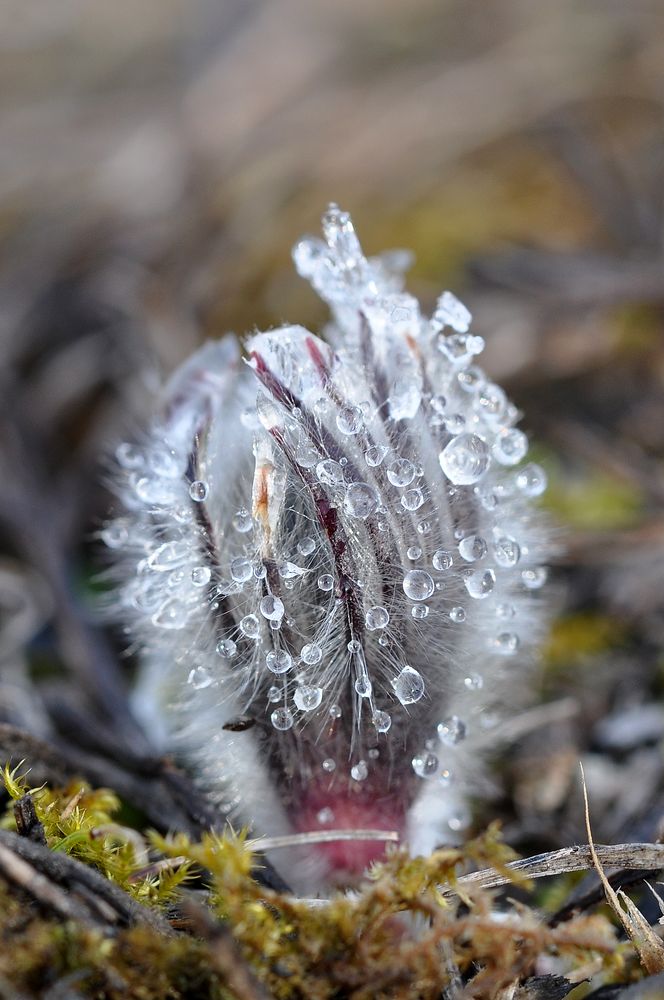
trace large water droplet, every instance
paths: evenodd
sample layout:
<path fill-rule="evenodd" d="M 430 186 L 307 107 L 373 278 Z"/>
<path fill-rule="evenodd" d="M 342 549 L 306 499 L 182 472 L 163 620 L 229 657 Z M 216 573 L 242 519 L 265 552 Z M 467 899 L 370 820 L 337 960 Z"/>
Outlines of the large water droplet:
<path fill-rule="evenodd" d="M 541 588 L 547 580 L 547 571 L 545 567 L 538 566 L 523 570 L 521 574 L 522 581 L 525 587 L 529 590 L 536 590 Z"/>
<path fill-rule="evenodd" d="M 189 615 L 189 609 L 181 600 L 173 598 L 165 602 L 152 617 L 151 621 L 156 627 L 173 630 L 178 630 L 184 628 L 187 623 Z"/>
<path fill-rule="evenodd" d="M 223 658 L 230 659 L 236 655 L 237 649 L 237 644 L 231 639 L 227 638 L 219 641 L 216 646 L 216 653 Z"/>
<path fill-rule="evenodd" d="M 284 605 L 281 599 L 271 594 L 269 594 L 262 598 L 259 607 L 262 616 L 269 621 L 279 621 L 283 618 L 284 612 Z"/>
<path fill-rule="evenodd" d="M 362 428 L 364 421 L 363 413 L 359 406 L 343 406 L 340 410 L 336 418 L 336 423 L 339 430 L 346 435 L 356 435 Z"/>
<path fill-rule="evenodd" d="M 484 599 L 488 597 L 494 589 L 495 583 L 495 572 L 491 569 L 475 570 L 463 579 L 466 589 L 471 597 L 475 599 Z"/>
<path fill-rule="evenodd" d="M 339 463 L 330 459 L 325 459 L 317 464 L 316 469 L 316 475 L 318 479 L 323 485 L 336 486 L 343 484 L 344 480 L 344 476 L 343 469 Z"/>
<path fill-rule="evenodd" d="M 269 670 L 276 674 L 282 674 L 287 672 L 291 668 L 293 663 L 292 658 L 286 650 L 270 650 L 266 656 L 266 664 Z"/>
<path fill-rule="evenodd" d="M 285 731 L 290 729 L 293 725 L 294 719 L 291 711 L 284 706 L 273 711 L 270 716 L 273 727 L 280 731 Z"/>
<path fill-rule="evenodd" d="M 402 584 L 406 596 L 412 600 L 417 601 L 425 601 L 434 591 L 434 582 L 430 574 L 422 570 L 411 570 L 404 576 Z"/>
<path fill-rule="evenodd" d="M 519 648 L 520 642 L 519 637 L 516 633 L 510 632 L 503 632 L 495 637 L 491 644 L 491 649 L 500 655 L 505 656 L 511 656 L 517 653 Z"/>
<path fill-rule="evenodd" d="M 419 672 L 410 666 L 406 665 L 392 682 L 392 686 L 399 701 L 404 705 L 413 704 L 420 700 L 424 694 L 425 688 L 423 679 Z"/>
<path fill-rule="evenodd" d="M 387 478 L 394 486 L 401 487 L 409 485 L 414 479 L 416 470 L 414 464 L 407 459 L 399 458 L 393 461 L 388 467 L 387 472 Z"/>
<path fill-rule="evenodd" d="M 490 464 L 490 455 L 487 446 L 483 440 L 475 434 L 463 433 L 452 439 L 439 455 L 439 460 L 442 470 L 450 481 L 456 485 L 467 485 L 477 483 L 486 472 Z"/>
<path fill-rule="evenodd" d="M 510 568 L 514 566 L 518 563 L 520 556 L 520 547 L 513 537 L 505 535 L 498 538 L 493 544 L 492 548 L 495 561 L 497 565 L 503 568 Z"/>
<path fill-rule="evenodd" d="M 417 776 L 426 779 L 437 777 L 439 766 L 439 760 L 436 755 L 428 751 L 425 751 L 416 755 L 412 760 L 412 767 Z"/>
<path fill-rule="evenodd" d="M 368 630 L 373 631 L 383 629 L 388 625 L 390 618 L 388 610 L 383 606 L 375 606 L 368 609 L 365 615 L 365 623 Z"/>
<path fill-rule="evenodd" d="M 443 744 L 450 746 L 456 745 L 466 737 L 467 729 L 465 722 L 456 715 L 452 715 L 442 721 L 437 727 L 438 737 Z"/>
<path fill-rule="evenodd" d="M 315 551 L 316 545 L 315 540 L 312 538 L 307 536 L 300 540 L 297 547 L 300 554 L 306 556 L 311 554 Z"/>
<path fill-rule="evenodd" d="M 247 638 L 254 638 L 258 637 L 260 630 L 259 620 L 255 614 L 250 614 L 243 617 L 240 622 L 240 629 Z"/>
<path fill-rule="evenodd" d="M 372 720 L 373 724 L 378 732 L 384 733 L 389 731 L 392 721 L 391 716 L 387 712 L 380 710 L 376 710 L 373 715 Z"/>
<path fill-rule="evenodd" d="M 487 554 L 487 545 L 485 540 L 481 536 L 475 535 L 469 535 L 461 540 L 458 547 L 460 554 L 465 561 L 470 562 L 480 561 Z"/>
<path fill-rule="evenodd" d="M 204 666 L 200 665 L 193 668 L 189 673 L 187 681 L 190 686 L 197 690 L 208 688 L 214 683 L 214 679 L 207 669 Z"/>
<path fill-rule="evenodd" d="M 189 489 L 189 494 L 192 500 L 196 502 L 202 502 L 206 500 L 209 492 L 209 488 L 207 483 L 200 480 L 196 480 L 191 483 Z"/>
<path fill-rule="evenodd" d="M 197 566 L 192 569 L 191 574 L 191 579 L 193 584 L 198 587 L 206 586 L 211 581 L 211 571 L 209 567 L 205 566 Z"/>
<path fill-rule="evenodd" d="M 234 529 L 240 533 L 247 533 L 253 529 L 253 521 L 249 512 L 246 508 L 241 508 L 233 515 L 232 522 Z"/>
<path fill-rule="evenodd" d="M 498 434 L 493 446 L 493 453 L 497 461 L 501 464 L 507 466 L 517 465 L 526 455 L 528 448 L 528 441 L 526 435 L 521 431 L 517 429 L 505 430 Z"/>
<path fill-rule="evenodd" d="M 352 778 L 357 781 L 364 781 L 368 776 L 368 767 L 365 761 L 361 760 L 355 765 L 351 769 L 350 773 Z"/>
<path fill-rule="evenodd" d="M 332 590 L 334 583 L 333 577 L 328 574 L 322 574 L 318 579 L 317 584 L 320 590 L 327 592 Z"/>
<path fill-rule="evenodd" d="M 322 658 L 322 650 L 320 646 L 314 643 L 303 645 L 300 654 L 302 662 L 309 665 L 314 665 L 320 662 Z"/>
<path fill-rule="evenodd" d="M 366 483 L 353 483 L 347 488 L 344 500 L 344 508 L 349 515 L 361 519 L 365 519 L 374 513 L 377 509 L 380 503 L 380 499 L 375 489 Z"/>
<path fill-rule="evenodd" d="M 534 463 L 530 463 L 519 471 L 516 477 L 516 484 L 518 489 L 525 495 L 531 497 L 536 497 L 541 495 L 545 491 L 547 484 L 547 478 L 544 469 L 540 466 Z"/>
<path fill-rule="evenodd" d="M 293 700 L 297 708 L 301 711 L 306 712 L 313 711 L 321 705 L 323 691 L 320 687 L 308 685 L 301 685 L 296 690 L 293 696 Z"/>
<path fill-rule="evenodd" d="M 380 465 L 388 451 L 387 447 L 381 446 L 371 446 L 365 453 L 365 461 L 368 466 L 374 468 Z"/>
<path fill-rule="evenodd" d="M 424 496 L 422 490 L 418 488 L 414 488 L 405 491 L 401 498 L 401 504 L 407 511 L 416 511 L 424 502 Z"/>
<path fill-rule="evenodd" d="M 448 570 L 453 564 L 453 557 L 451 553 L 443 549 L 439 549 L 434 554 L 432 558 L 432 564 L 435 569 L 440 572 Z"/>

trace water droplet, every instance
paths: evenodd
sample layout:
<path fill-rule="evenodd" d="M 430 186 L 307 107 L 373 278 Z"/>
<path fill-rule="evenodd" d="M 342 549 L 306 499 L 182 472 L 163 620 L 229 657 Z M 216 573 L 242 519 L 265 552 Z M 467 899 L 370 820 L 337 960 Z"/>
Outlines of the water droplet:
<path fill-rule="evenodd" d="M 301 567 L 290 561 L 286 561 L 279 563 L 278 570 L 279 576 L 283 579 L 290 581 L 305 575 L 307 571 Z"/>
<path fill-rule="evenodd" d="M 458 745 L 467 735 L 467 727 L 464 721 L 460 719 L 457 715 L 451 715 L 438 724 L 437 729 L 438 737 L 443 744 L 450 746 Z"/>
<path fill-rule="evenodd" d="M 295 458 L 298 464 L 303 468 L 309 469 L 315 467 L 319 459 L 320 455 L 316 448 L 311 445 L 310 442 L 305 439 L 298 442 L 295 452 Z"/>
<path fill-rule="evenodd" d="M 497 565 L 503 568 L 510 568 L 514 566 L 518 563 L 521 554 L 519 545 L 513 537 L 505 535 L 498 538 L 494 543 L 492 547 L 494 558 Z"/>
<path fill-rule="evenodd" d="M 191 483 L 189 489 L 189 494 L 192 500 L 196 502 L 202 502 L 206 500 L 209 492 L 209 488 L 207 483 L 200 480 L 196 480 Z"/>
<path fill-rule="evenodd" d="M 418 533 L 422 535 L 428 535 L 431 531 L 431 521 L 424 519 L 417 523 L 416 529 Z"/>
<path fill-rule="evenodd" d="M 423 752 L 412 758 L 412 767 L 415 773 L 419 777 L 426 779 L 436 777 L 439 769 L 439 760 L 437 756 L 430 752 Z"/>
<path fill-rule="evenodd" d="M 320 590 L 327 592 L 332 590 L 334 583 L 333 577 L 328 574 L 322 574 L 318 579 L 317 584 Z"/>
<path fill-rule="evenodd" d="M 237 649 L 237 645 L 232 639 L 226 638 L 218 642 L 216 646 L 216 651 L 218 655 L 229 660 L 236 655 Z"/>
<path fill-rule="evenodd" d="M 459 371 L 457 375 L 457 381 L 461 389 L 469 394 L 477 391 L 483 387 L 486 382 L 486 377 L 479 367 L 475 366 L 470 366 Z"/>
<path fill-rule="evenodd" d="M 232 524 L 235 530 L 241 533 L 247 533 L 253 529 L 253 521 L 250 514 L 246 508 L 240 508 L 234 515 L 232 519 Z"/>
<path fill-rule="evenodd" d="M 314 665 L 320 662 L 322 658 L 322 650 L 320 646 L 314 643 L 306 644 L 302 647 L 300 654 L 301 659 L 305 664 Z"/>
<path fill-rule="evenodd" d="M 541 588 L 547 580 L 547 571 L 545 567 L 539 566 L 523 570 L 521 576 L 523 584 L 528 590 L 536 590 Z"/>
<path fill-rule="evenodd" d="M 375 489 L 366 483 L 353 483 L 347 488 L 344 500 L 344 508 L 350 516 L 361 519 L 365 519 L 377 511 L 380 501 L 380 499 Z"/>
<path fill-rule="evenodd" d="M 459 553 L 466 562 L 473 562 L 481 560 L 487 554 L 487 545 L 485 539 L 477 535 L 469 535 L 461 540 L 458 547 Z"/>
<path fill-rule="evenodd" d="M 463 623 L 466 619 L 466 610 L 462 607 L 454 607 L 449 611 L 449 616 L 452 621 L 457 624 Z"/>
<path fill-rule="evenodd" d="M 396 695 L 401 704 L 406 705 L 414 703 L 420 700 L 424 694 L 425 688 L 423 679 L 419 672 L 411 667 L 406 665 L 392 682 L 393 687 Z"/>
<path fill-rule="evenodd" d="M 292 728 L 294 720 L 292 713 L 287 707 L 282 707 L 273 711 L 270 716 L 273 727 L 280 731 L 286 731 Z"/>
<path fill-rule="evenodd" d="M 354 681 L 354 689 L 359 696 L 363 698 L 369 698 L 372 693 L 372 686 L 371 682 L 366 674 L 362 674 Z"/>
<path fill-rule="evenodd" d="M 336 762 L 331 758 L 327 758 L 323 760 L 321 766 L 324 771 L 328 773 L 332 773 L 336 768 Z"/>
<path fill-rule="evenodd" d="M 191 578 L 193 585 L 201 587 L 206 585 L 210 582 L 211 576 L 211 570 L 205 566 L 199 566 L 193 568 L 191 572 Z"/>
<path fill-rule="evenodd" d="M 434 591 L 434 582 L 430 574 L 423 570 L 412 570 L 406 573 L 402 582 L 403 589 L 407 597 L 415 601 L 425 601 Z"/>
<path fill-rule="evenodd" d="M 401 498 L 401 504 L 407 511 L 416 511 L 424 502 L 424 497 L 421 489 L 416 488 L 405 491 Z"/>
<path fill-rule="evenodd" d="M 316 545 L 315 540 L 308 536 L 301 539 L 298 543 L 297 547 L 300 554 L 304 556 L 310 555 L 315 551 Z"/>
<path fill-rule="evenodd" d="M 332 704 L 329 709 L 328 713 L 331 718 L 337 719 L 341 717 L 342 713 L 340 706 L 336 704 Z"/>
<path fill-rule="evenodd" d="M 491 569 L 477 570 L 465 577 L 464 582 L 466 589 L 471 597 L 475 599 L 484 599 L 488 597 L 494 589 L 495 581 L 495 572 Z"/>
<path fill-rule="evenodd" d="M 474 434 L 464 433 L 452 439 L 439 455 L 439 460 L 442 470 L 450 481 L 456 485 L 468 485 L 478 482 L 488 469 L 490 464 L 490 455 L 486 444 L 481 438 Z"/>
<path fill-rule="evenodd" d="M 293 663 L 292 658 L 286 650 L 270 650 L 266 656 L 266 664 L 269 670 L 276 674 L 282 674 L 291 669 Z"/>
<path fill-rule="evenodd" d="M 470 816 L 468 812 L 464 810 L 459 810 L 449 817 L 448 821 L 448 825 L 451 830 L 455 832 L 458 832 L 467 828 L 470 824 Z"/>
<path fill-rule="evenodd" d="M 250 614 L 243 617 L 239 624 L 240 629 L 247 638 L 254 638 L 258 637 L 260 630 L 259 620 L 255 614 Z"/>
<path fill-rule="evenodd" d="M 145 461 L 143 455 L 137 447 L 131 443 L 123 442 L 117 448 L 115 454 L 117 460 L 120 466 L 129 470 L 136 470 L 144 467 Z"/>
<path fill-rule="evenodd" d="M 201 690 L 209 687 L 214 683 L 214 679 L 204 666 L 199 665 L 190 670 L 187 680 L 188 684 L 196 690 Z"/>
<path fill-rule="evenodd" d="M 538 497 L 545 491 L 547 484 L 547 478 L 544 469 L 540 466 L 534 463 L 530 463 L 519 471 L 516 477 L 516 484 L 518 489 L 525 495 L 531 497 Z"/>
<path fill-rule="evenodd" d="M 391 484 L 398 487 L 404 487 L 409 485 L 415 477 L 415 466 L 411 461 L 401 458 L 397 458 L 388 466 L 387 473 L 387 477 Z"/>
<path fill-rule="evenodd" d="M 283 617 L 285 608 L 281 599 L 271 594 L 268 594 L 260 600 L 259 610 L 263 617 L 270 621 L 280 621 Z"/>
<path fill-rule="evenodd" d="M 180 600 L 174 598 L 165 602 L 151 618 L 152 623 L 157 627 L 166 629 L 177 630 L 184 628 L 187 623 L 189 615 L 189 610 L 184 603 Z"/>
<path fill-rule="evenodd" d="M 434 554 L 432 558 L 432 564 L 435 569 L 440 572 L 448 570 L 453 564 L 453 558 L 451 553 L 443 549 L 439 549 Z"/>
<path fill-rule="evenodd" d="M 519 648 L 520 642 L 519 637 L 516 633 L 510 632 L 503 632 L 495 637 L 491 644 L 492 650 L 502 656 L 510 656 L 516 654 Z"/>
<path fill-rule="evenodd" d="M 373 468 L 380 466 L 388 451 L 387 447 L 382 446 L 373 446 L 365 451 L 365 461 L 368 466 Z"/>
<path fill-rule="evenodd" d="M 365 761 L 361 760 L 355 765 L 351 769 L 350 773 L 352 778 L 357 781 L 364 781 L 368 776 L 368 767 Z"/>
<path fill-rule="evenodd" d="M 323 485 L 336 486 L 343 484 L 344 480 L 344 475 L 342 466 L 337 462 L 330 459 L 325 459 L 317 464 L 316 469 L 316 475 L 318 479 Z"/>
<path fill-rule="evenodd" d="M 444 426 L 448 433 L 454 436 L 461 434 L 464 430 L 466 425 L 466 419 L 461 413 L 452 413 L 444 419 Z"/>
<path fill-rule="evenodd" d="M 468 331 L 473 316 L 454 294 L 448 291 L 444 291 L 437 301 L 433 317 L 434 323 L 443 326 L 448 326 L 461 333 Z"/>
<path fill-rule="evenodd" d="M 415 561 L 421 557 L 422 553 L 421 547 L 417 546 L 412 546 L 407 549 L 407 556 L 411 561 Z"/>
<path fill-rule="evenodd" d="M 427 605 L 421 604 L 417 604 L 412 606 L 411 610 L 411 614 L 414 619 L 418 620 L 422 620 L 428 617 L 430 609 Z"/>
<path fill-rule="evenodd" d="M 526 435 L 521 431 L 517 429 L 503 430 L 497 437 L 493 445 L 493 454 L 499 463 L 506 466 L 512 466 L 518 464 L 526 455 L 528 448 L 528 441 Z"/>
<path fill-rule="evenodd" d="M 373 724 L 378 732 L 384 733 L 388 732 L 391 726 L 392 722 L 391 716 L 387 712 L 380 710 L 376 710 L 373 715 L 372 720 Z"/>
<path fill-rule="evenodd" d="M 274 703 L 279 702 L 282 698 L 284 693 L 282 689 L 274 685 L 269 687 L 267 695 L 269 702 Z"/>
<path fill-rule="evenodd" d="M 316 686 L 306 685 L 300 685 L 296 690 L 293 696 L 293 700 L 297 708 L 301 711 L 305 712 L 314 711 L 321 704 L 323 692 L 322 688 Z"/>
<path fill-rule="evenodd" d="M 515 617 L 516 610 L 512 604 L 508 603 L 499 603 L 496 608 L 496 616 L 501 619 L 506 620 L 510 620 Z"/>
<path fill-rule="evenodd" d="M 503 389 L 493 383 L 487 383 L 478 395 L 476 402 L 476 408 L 482 415 L 487 420 L 494 424 L 504 416 L 508 401 Z"/>
<path fill-rule="evenodd" d="M 364 421 L 363 413 L 359 406 L 343 406 L 340 410 L 336 417 L 336 423 L 339 430 L 346 435 L 356 435 L 362 428 Z"/>
<path fill-rule="evenodd" d="M 471 691 L 481 690 L 484 682 L 482 675 L 473 672 L 464 678 L 464 686 Z"/>
<path fill-rule="evenodd" d="M 322 826 L 327 825 L 331 825 L 335 820 L 335 816 L 333 810 L 329 807 L 325 807 L 317 813 L 316 818 L 318 824 Z"/>
<path fill-rule="evenodd" d="M 388 625 L 390 618 L 388 610 L 383 606 L 375 606 L 368 609 L 365 615 L 365 623 L 368 630 L 373 631 L 383 629 Z"/>

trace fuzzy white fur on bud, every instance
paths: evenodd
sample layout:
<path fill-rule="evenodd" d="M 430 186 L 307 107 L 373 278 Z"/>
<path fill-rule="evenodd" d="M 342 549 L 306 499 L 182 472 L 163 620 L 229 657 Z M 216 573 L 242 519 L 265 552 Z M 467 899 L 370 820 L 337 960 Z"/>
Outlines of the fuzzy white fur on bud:
<path fill-rule="evenodd" d="M 530 652 L 545 618 L 539 598 L 549 541 L 533 501 L 546 488 L 543 469 L 527 461 L 527 437 L 515 427 L 519 413 L 476 363 L 484 341 L 469 332 L 470 313 L 449 291 L 441 295 L 432 319 L 422 316 L 417 301 L 403 291 L 398 257 L 365 259 L 348 215 L 332 205 L 323 218 L 324 240 L 305 238 L 293 250 L 297 268 L 329 304 L 333 318 L 324 341 L 295 325 L 250 337 L 245 362 L 233 337 L 203 347 L 169 381 L 149 435 L 141 445 L 123 445 L 116 451 L 123 513 L 101 532 L 117 567 L 122 620 L 140 648 L 143 663 L 136 708 L 165 745 L 186 755 L 235 821 L 261 835 L 343 828 L 397 829 L 416 852 L 458 836 L 468 821 L 467 799 L 478 787 L 491 728 L 514 708 Z M 300 886 L 359 869 L 377 853 L 375 842 L 337 842 L 300 856 L 287 875 Z"/>

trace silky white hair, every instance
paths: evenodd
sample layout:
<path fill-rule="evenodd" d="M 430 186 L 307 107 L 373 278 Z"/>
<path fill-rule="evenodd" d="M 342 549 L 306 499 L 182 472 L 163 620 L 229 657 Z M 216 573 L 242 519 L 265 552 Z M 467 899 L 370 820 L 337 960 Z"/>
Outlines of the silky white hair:
<path fill-rule="evenodd" d="M 425 852 L 461 831 L 468 821 L 467 798 L 478 790 L 492 727 L 517 706 L 547 613 L 539 592 L 551 543 L 535 500 L 547 485 L 543 469 L 525 461 L 528 445 L 516 409 L 475 363 L 484 341 L 469 332 L 470 313 L 447 291 L 430 319 L 422 316 L 417 301 L 401 289 L 405 255 L 365 259 L 348 215 L 332 205 L 323 218 L 324 240 L 305 238 L 294 249 L 295 265 L 332 309 L 324 341 L 295 325 L 249 337 L 244 362 L 234 336 L 203 346 L 166 384 L 153 425 L 139 445 L 123 444 L 116 451 L 122 513 L 101 532 L 113 555 L 121 618 L 140 653 L 142 665 L 135 708 L 162 744 L 185 755 L 231 817 L 263 836 L 334 824 L 334 803 L 343 798 L 373 820 L 375 801 L 390 800 L 389 813 L 414 852 Z M 329 864 L 315 850 L 280 863 L 292 878 L 295 862 L 302 882 L 324 882 Z"/>

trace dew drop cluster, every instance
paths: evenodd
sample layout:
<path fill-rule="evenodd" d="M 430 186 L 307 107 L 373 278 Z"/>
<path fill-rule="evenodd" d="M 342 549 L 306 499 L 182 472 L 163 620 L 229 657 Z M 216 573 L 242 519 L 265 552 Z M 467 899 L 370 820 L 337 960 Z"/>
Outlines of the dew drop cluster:
<path fill-rule="evenodd" d="M 312 758 L 310 770 L 361 785 L 395 756 L 407 758 L 415 778 L 448 786 L 456 781 L 455 756 L 480 728 L 479 719 L 533 637 L 530 623 L 546 577 L 535 503 L 547 487 L 544 469 L 528 459 L 528 438 L 516 425 L 519 411 L 477 364 L 485 339 L 471 331 L 471 314 L 453 294 L 444 291 L 429 317 L 406 291 L 394 257 L 365 257 L 348 214 L 331 205 L 323 218 L 323 238 L 305 237 L 293 250 L 295 266 L 331 308 L 332 322 L 327 343 L 296 325 L 252 336 L 245 344 L 246 364 L 233 337 L 206 345 L 172 378 L 161 413 L 143 442 L 122 444 L 115 450 L 123 512 L 100 532 L 123 576 L 121 599 L 131 631 L 182 687 L 181 701 L 219 705 L 222 714 L 247 716 L 291 748 L 299 738 Z"/>

